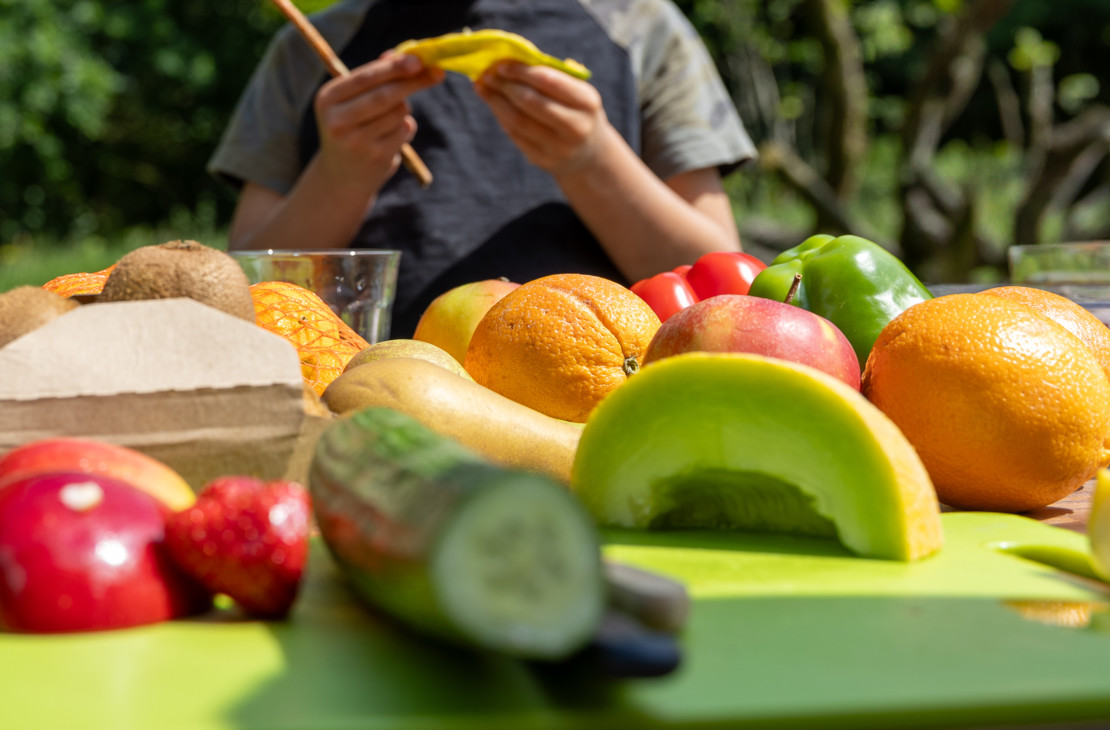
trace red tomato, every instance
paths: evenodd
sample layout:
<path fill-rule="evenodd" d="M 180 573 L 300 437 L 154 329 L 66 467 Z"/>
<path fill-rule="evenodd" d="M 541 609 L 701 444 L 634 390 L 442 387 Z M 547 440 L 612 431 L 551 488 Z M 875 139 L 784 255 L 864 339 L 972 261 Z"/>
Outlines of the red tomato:
<path fill-rule="evenodd" d="M 693 266 L 689 264 L 685 264 L 677 267 L 672 270 L 675 273 L 681 276 L 685 277 L 689 271 Z"/>
<path fill-rule="evenodd" d="M 637 282 L 631 286 L 631 290 L 643 299 L 655 312 L 662 322 L 672 315 L 698 301 L 698 297 L 684 278 L 672 271 L 667 271 Z"/>
<path fill-rule="evenodd" d="M 752 281 L 760 271 L 766 268 L 766 264 L 750 254 L 735 252 L 712 252 L 701 255 L 685 276 L 699 300 L 722 294 L 748 294 Z"/>

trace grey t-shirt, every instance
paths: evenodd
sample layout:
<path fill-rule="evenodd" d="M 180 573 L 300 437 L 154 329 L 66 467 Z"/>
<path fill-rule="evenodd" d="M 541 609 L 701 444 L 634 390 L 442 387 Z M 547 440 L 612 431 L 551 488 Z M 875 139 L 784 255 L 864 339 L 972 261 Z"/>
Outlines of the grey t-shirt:
<path fill-rule="evenodd" d="M 670 0 L 343 0 L 311 18 L 315 26 L 352 69 L 404 40 L 472 28 L 496 28 L 521 34 L 549 54 L 582 62 L 594 73 L 590 80 L 601 93 L 610 122 L 661 179 L 695 169 L 718 167 L 725 174 L 754 156 L 754 149 L 697 33 Z M 436 177 L 431 187 L 423 191 L 409 173 L 401 171 L 386 184 L 352 246 L 401 249 L 403 253 L 392 331 L 394 337 L 410 336 L 421 311 L 436 295 L 459 283 L 501 276 L 520 282 L 549 273 L 578 270 L 624 281 L 614 265 L 570 209 L 551 177 L 529 164 L 504 135 L 465 77 L 450 73 L 444 83 L 411 98 L 418 129 L 413 145 Z M 248 181 L 288 194 L 318 144 L 311 99 L 327 77 L 320 59 L 290 25 L 278 33 L 245 91 L 208 169 L 233 185 Z"/>

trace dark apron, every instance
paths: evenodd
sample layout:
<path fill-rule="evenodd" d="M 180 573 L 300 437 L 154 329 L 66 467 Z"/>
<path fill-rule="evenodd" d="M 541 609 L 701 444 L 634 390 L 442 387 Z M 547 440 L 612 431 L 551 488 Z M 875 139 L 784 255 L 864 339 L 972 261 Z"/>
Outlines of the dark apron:
<path fill-rule="evenodd" d="M 502 276 L 519 283 L 551 273 L 589 273 L 628 283 L 566 202 L 562 192 L 546 172 L 529 164 L 503 132 L 467 77 L 449 72 L 444 83 L 409 99 L 419 128 L 412 145 L 435 177 L 427 190 L 404 168 L 385 184 L 371 213 L 351 245 L 360 248 L 391 248 L 403 251 L 390 337 L 410 337 L 422 311 L 435 296 L 457 285 Z M 591 83 L 600 91 L 609 120 L 637 153 L 640 146 L 640 122 L 635 80 L 626 53 L 613 43 L 576 0 L 381 0 L 370 7 L 357 34 L 339 54 L 350 69 L 367 62 L 405 40 L 470 29 L 495 28 L 520 34 L 551 55 L 579 60 L 592 71 Z M 318 129 L 310 106 L 301 126 L 300 154 L 306 165 L 318 148 Z"/>

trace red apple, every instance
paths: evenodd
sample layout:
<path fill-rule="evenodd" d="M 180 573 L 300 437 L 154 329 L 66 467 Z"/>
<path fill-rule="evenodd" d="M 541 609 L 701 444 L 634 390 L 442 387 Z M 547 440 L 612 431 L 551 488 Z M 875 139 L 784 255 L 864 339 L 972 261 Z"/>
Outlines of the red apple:
<path fill-rule="evenodd" d="M 7 484 L 0 493 L 0 626 L 10 631 L 48 633 L 113 629 L 153 623 L 198 613 L 211 606 L 209 594 L 177 568 L 162 545 L 170 510 L 154 497 L 112 477 L 78 472 L 61 472 L 29 476 Z"/>
<path fill-rule="evenodd" d="M 826 372 L 859 391 L 860 385 L 860 368 L 857 355 L 845 335 L 830 321 L 809 311 L 779 301 L 746 295 L 717 295 L 694 304 L 669 317 L 656 333 L 645 352 L 643 364 L 686 352 L 736 352 L 758 354 L 803 364 Z"/>
<path fill-rule="evenodd" d="M 0 457 L 0 488 L 7 482 L 37 474 L 72 471 L 109 476 L 125 482 L 156 497 L 175 512 L 193 505 L 195 493 L 181 476 L 167 465 L 139 451 L 126 447 L 96 440 L 65 437 L 58 437 L 29 442 L 13 449 Z"/>
<path fill-rule="evenodd" d="M 436 297 L 423 312 L 412 338 L 436 345 L 451 354 L 459 363 L 463 363 L 470 340 L 478 323 L 490 308 L 506 294 L 520 285 L 504 279 L 488 279 L 461 285 L 453 288 Z"/>

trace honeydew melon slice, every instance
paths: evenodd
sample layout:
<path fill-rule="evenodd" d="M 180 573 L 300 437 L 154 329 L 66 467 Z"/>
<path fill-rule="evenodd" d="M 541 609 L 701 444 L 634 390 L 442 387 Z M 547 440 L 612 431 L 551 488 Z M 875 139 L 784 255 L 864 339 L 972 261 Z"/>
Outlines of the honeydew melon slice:
<path fill-rule="evenodd" d="M 807 366 L 757 355 L 726 353 L 687 353 L 648 364 L 596 407 L 585 425 L 572 468 L 571 486 L 601 525 L 631 528 L 709 528 L 791 533 L 834 538 L 860 556 L 909 561 L 933 554 L 943 543 L 939 506 L 933 485 L 917 453 L 894 423 L 860 394 L 839 381 Z"/>
<path fill-rule="evenodd" d="M 1096 573 L 1104 580 L 1110 582 L 1110 469 L 1102 468 L 1096 473 L 1096 483 L 1087 530 L 1091 561 Z"/>

